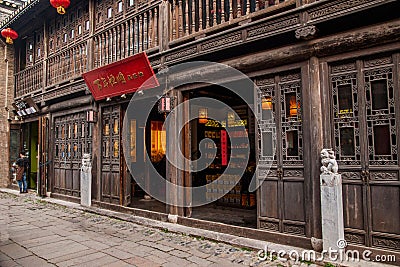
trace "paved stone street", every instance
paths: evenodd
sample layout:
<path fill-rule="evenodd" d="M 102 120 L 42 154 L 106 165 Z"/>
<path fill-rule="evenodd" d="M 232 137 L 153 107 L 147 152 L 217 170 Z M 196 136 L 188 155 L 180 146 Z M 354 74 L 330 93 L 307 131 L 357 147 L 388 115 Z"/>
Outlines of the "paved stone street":
<path fill-rule="evenodd" d="M 190 266 L 308 266 L 307 262 L 295 264 L 288 262 L 272 261 L 259 261 L 256 252 L 248 249 L 215 242 L 196 237 L 173 233 L 111 218 L 67 207 L 46 202 L 36 198 L 32 194 L 14 195 L 0 192 L 0 267 L 17 266 L 91 266 Z"/>

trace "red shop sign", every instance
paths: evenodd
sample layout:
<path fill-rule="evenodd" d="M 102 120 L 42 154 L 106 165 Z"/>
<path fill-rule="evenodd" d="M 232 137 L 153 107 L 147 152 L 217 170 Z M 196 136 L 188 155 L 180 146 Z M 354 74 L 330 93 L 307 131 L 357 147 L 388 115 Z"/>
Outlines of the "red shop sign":
<path fill-rule="evenodd" d="M 108 97 L 112 97 L 134 92 L 140 88 L 143 89 L 148 89 L 160 86 L 145 52 L 143 52 L 114 63 L 90 71 L 82 74 L 85 81 L 95 100 L 100 100 Z"/>
<path fill-rule="evenodd" d="M 221 165 L 223 166 L 227 166 L 228 164 L 228 145 L 227 134 L 226 130 L 221 130 L 221 162 L 222 160 Z"/>

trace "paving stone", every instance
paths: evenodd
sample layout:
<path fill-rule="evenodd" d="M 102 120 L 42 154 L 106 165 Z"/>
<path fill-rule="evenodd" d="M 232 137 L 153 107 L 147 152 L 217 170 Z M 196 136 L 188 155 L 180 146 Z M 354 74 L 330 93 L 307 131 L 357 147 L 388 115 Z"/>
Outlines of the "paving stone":
<path fill-rule="evenodd" d="M 87 249 L 85 250 L 84 250 L 70 254 L 65 255 L 55 258 L 49 259 L 48 262 L 55 264 L 65 261 L 72 260 L 70 259 L 78 258 L 83 256 L 92 254 L 96 252 L 96 251 L 91 249 Z"/>
<path fill-rule="evenodd" d="M 131 251 L 128 253 L 131 253 L 136 256 L 145 257 L 149 255 L 154 255 L 155 251 L 159 251 L 159 250 L 152 248 L 144 246 L 140 246 L 139 248 Z"/>
<path fill-rule="evenodd" d="M 145 240 L 146 241 L 143 241 L 137 242 L 143 245 L 155 248 L 165 252 L 168 252 L 174 249 L 171 247 L 166 246 L 161 244 L 155 243 L 150 242 Z"/>
<path fill-rule="evenodd" d="M 95 261 L 100 258 L 107 256 L 105 253 L 99 252 L 94 252 L 96 253 L 82 255 L 82 256 L 75 257 L 65 261 L 59 262 L 55 265 L 62 267 L 67 267 L 81 264 Z"/>
<path fill-rule="evenodd" d="M 91 240 L 87 240 L 89 241 L 84 241 L 79 243 L 90 248 L 97 250 L 101 250 L 109 248 L 110 246 L 100 242 Z"/>
<path fill-rule="evenodd" d="M 90 267 L 103 266 L 111 267 L 128 266 L 171 266 L 175 267 L 214 266 L 218 267 L 253 266 L 289 266 L 287 262 L 259 262 L 256 251 L 244 251 L 237 247 L 183 235 L 143 226 L 98 215 L 67 207 L 50 204 L 46 202 L 34 200 L 34 196 L 20 196 L 10 199 L 8 195 L 0 192 L 0 225 L 6 223 L 8 240 L 0 240 L 0 266 L 57 266 L 61 267 L 76 266 L 86 266 Z M 4 209 L 8 217 L 4 218 Z"/>
<path fill-rule="evenodd" d="M 189 253 L 178 250 L 174 250 L 167 252 L 171 255 L 181 258 L 186 258 L 192 255 L 190 254 Z"/>
<path fill-rule="evenodd" d="M 167 264 L 172 263 L 170 264 L 175 264 L 175 266 L 186 266 L 190 264 L 191 264 L 191 262 L 185 259 L 180 258 L 175 256 L 171 256 L 166 259 L 168 261 Z"/>
<path fill-rule="evenodd" d="M 108 266 L 113 263 L 118 262 L 119 262 L 119 260 L 115 258 L 108 255 L 107 255 L 105 256 L 104 256 L 95 260 L 96 261 L 92 261 L 84 263 L 80 263 L 76 265 L 72 265 L 75 266 L 90 267 L 107 266 Z"/>
<path fill-rule="evenodd" d="M 42 237 L 26 240 L 19 242 L 22 245 L 27 248 L 44 245 L 57 242 L 63 240 L 65 240 L 65 237 L 62 237 L 58 235 L 50 235 L 48 236 Z"/>
<path fill-rule="evenodd" d="M 129 252 L 134 250 L 138 248 L 137 247 L 141 246 L 140 245 L 134 242 L 130 241 L 123 241 L 121 244 L 116 246 L 116 248 L 118 248 L 124 251 Z"/>
<path fill-rule="evenodd" d="M 22 266 L 20 265 L 14 261 L 12 260 L 8 260 L 4 261 L 0 261 L 0 266 L 3 267 L 11 267 Z"/>
<path fill-rule="evenodd" d="M 89 248 L 76 242 L 71 240 L 63 240 L 58 242 L 40 246 L 34 247 L 30 249 L 32 252 L 41 257 L 47 259 L 51 259 L 59 257 L 77 252 L 88 249 Z"/>
<path fill-rule="evenodd" d="M 163 258 L 164 259 L 170 257 L 171 255 L 166 252 L 165 252 L 158 250 L 154 250 L 149 253 L 150 255 L 148 256 L 153 255 L 157 257 Z"/>
<path fill-rule="evenodd" d="M 34 255 L 26 257 L 25 258 L 17 259 L 16 262 L 22 266 L 27 267 L 47 267 L 56 266 L 36 256 L 32 256 Z"/>
<path fill-rule="evenodd" d="M 136 266 L 127 263 L 123 261 L 117 261 L 109 264 L 107 264 L 107 267 L 134 267 Z"/>
<path fill-rule="evenodd" d="M 9 257 L 13 259 L 17 259 L 29 256 L 33 254 L 21 246 L 15 243 L 13 243 L 11 244 L 5 245 L 0 247 L 0 252 L 4 253 L 5 254 Z"/>
<path fill-rule="evenodd" d="M 122 260 L 130 258 L 133 256 L 132 254 L 115 248 L 107 248 L 109 249 L 104 249 L 103 252 L 110 255 L 114 257 Z"/>
<path fill-rule="evenodd" d="M 146 256 L 145 258 L 155 263 L 159 264 L 163 264 L 167 262 L 166 258 L 160 257 L 161 256 L 152 255 L 148 255 L 150 256 Z"/>
<path fill-rule="evenodd" d="M 214 263 L 205 259 L 194 256 L 191 256 L 187 258 L 187 260 L 196 264 L 200 266 L 207 266 L 212 264 Z"/>
<path fill-rule="evenodd" d="M 0 261 L 11 260 L 11 258 L 5 254 L 1 252 L 0 253 Z"/>
<path fill-rule="evenodd" d="M 172 247 L 172 248 L 184 251 L 188 251 L 191 250 L 190 246 L 183 245 L 174 243 L 175 242 L 168 242 L 167 240 L 163 240 L 157 243 L 160 243 L 158 244 L 164 245 L 168 247 Z M 181 242 L 184 243 L 186 242 Z"/>
<path fill-rule="evenodd" d="M 126 262 L 133 265 L 137 266 L 146 267 L 157 267 L 161 266 L 161 265 L 146 258 L 141 257 L 137 257 L 135 256 L 131 258 L 124 261 Z M 176 265 L 175 267 L 177 267 Z"/>
<path fill-rule="evenodd" d="M 79 243 L 79 242 L 88 241 L 91 239 L 89 238 L 84 235 L 84 233 L 77 234 L 75 231 L 74 234 L 69 236 L 68 235 L 68 239 L 75 241 Z"/>
<path fill-rule="evenodd" d="M 49 232 L 42 229 L 38 229 L 34 231 L 30 231 L 23 233 L 18 232 L 18 234 L 13 234 L 12 236 L 12 240 L 15 242 L 19 242 L 33 239 L 47 236 L 51 235 L 55 235 L 54 234 L 53 232 Z"/>
<path fill-rule="evenodd" d="M 194 248 L 190 250 L 190 253 L 195 256 L 201 258 L 202 258 L 204 259 L 209 257 L 213 254 L 211 253 L 205 253 L 198 250 L 196 249 L 198 248 Z"/>

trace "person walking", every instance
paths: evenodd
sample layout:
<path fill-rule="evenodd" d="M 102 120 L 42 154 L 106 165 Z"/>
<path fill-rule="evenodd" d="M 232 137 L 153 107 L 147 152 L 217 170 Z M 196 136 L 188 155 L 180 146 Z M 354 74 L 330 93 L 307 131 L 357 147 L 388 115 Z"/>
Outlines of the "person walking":
<path fill-rule="evenodd" d="M 23 152 L 20 152 L 19 157 L 16 162 L 17 170 L 16 180 L 17 180 L 20 191 L 20 193 L 28 193 L 27 188 L 27 179 L 26 175 L 28 170 L 29 164 L 28 160 L 25 156 L 25 152 L 21 151 Z"/>

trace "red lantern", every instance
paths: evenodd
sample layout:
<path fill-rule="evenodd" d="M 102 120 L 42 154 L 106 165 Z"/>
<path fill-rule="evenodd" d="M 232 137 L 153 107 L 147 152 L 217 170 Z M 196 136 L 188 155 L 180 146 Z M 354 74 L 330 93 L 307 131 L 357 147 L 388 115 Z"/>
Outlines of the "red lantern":
<path fill-rule="evenodd" d="M 57 12 L 62 15 L 66 13 L 65 9 L 69 7 L 70 3 L 70 1 L 68 0 L 50 0 L 50 4 L 55 8 L 57 8 Z"/>
<path fill-rule="evenodd" d="M 17 32 L 16 32 L 10 28 L 6 28 L 1 31 L 1 35 L 6 38 L 6 43 L 9 44 L 13 44 L 13 40 L 18 38 L 18 36 Z"/>

